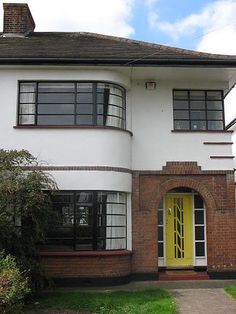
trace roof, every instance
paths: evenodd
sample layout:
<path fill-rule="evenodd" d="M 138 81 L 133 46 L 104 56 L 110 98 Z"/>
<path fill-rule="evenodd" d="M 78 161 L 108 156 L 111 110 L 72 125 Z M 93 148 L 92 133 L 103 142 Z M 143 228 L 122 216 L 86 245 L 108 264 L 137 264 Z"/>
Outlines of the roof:
<path fill-rule="evenodd" d="M 156 65 L 169 66 L 208 66 L 231 67 L 236 67 L 236 56 L 210 54 L 160 45 L 134 40 L 111 36 L 82 32 L 77 33 L 61 32 L 34 32 L 25 37 L 17 36 L 5 36 L 1 33 L 0 40 L 0 64 L 56 64 L 60 63 L 65 64 L 106 65 L 141 66 Z"/>

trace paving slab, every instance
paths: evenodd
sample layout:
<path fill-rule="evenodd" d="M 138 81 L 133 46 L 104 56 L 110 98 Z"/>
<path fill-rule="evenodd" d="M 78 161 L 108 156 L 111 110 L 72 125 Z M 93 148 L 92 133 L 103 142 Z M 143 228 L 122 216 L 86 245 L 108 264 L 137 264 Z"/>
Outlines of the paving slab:
<path fill-rule="evenodd" d="M 225 292 L 223 288 L 207 288 L 203 289 L 174 289 L 169 291 L 175 296 L 177 302 L 178 310 L 178 314 L 236 314 L 236 301 L 230 296 Z"/>

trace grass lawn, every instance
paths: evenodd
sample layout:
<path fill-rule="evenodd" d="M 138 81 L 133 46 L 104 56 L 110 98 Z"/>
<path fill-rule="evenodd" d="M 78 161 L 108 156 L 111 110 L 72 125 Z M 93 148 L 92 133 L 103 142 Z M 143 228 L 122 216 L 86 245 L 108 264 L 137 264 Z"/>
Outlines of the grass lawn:
<path fill-rule="evenodd" d="M 87 312 L 103 314 L 107 313 L 112 314 L 122 314 L 126 313 L 143 314 L 147 313 L 170 314 L 176 313 L 176 306 L 174 298 L 166 291 L 162 289 L 144 289 L 146 290 L 126 291 L 100 292 L 93 293 L 95 292 L 58 292 L 52 293 L 39 299 L 38 303 L 30 306 L 30 310 L 43 309 L 47 309 L 87 311 Z"/>
<path fill-rule="evenodd" d="M 226 287 L 225 290 L 225 291 L 231 295 L 232 297 L 236 299 L 236 286 L 228 286 L 230 287 Z"/>

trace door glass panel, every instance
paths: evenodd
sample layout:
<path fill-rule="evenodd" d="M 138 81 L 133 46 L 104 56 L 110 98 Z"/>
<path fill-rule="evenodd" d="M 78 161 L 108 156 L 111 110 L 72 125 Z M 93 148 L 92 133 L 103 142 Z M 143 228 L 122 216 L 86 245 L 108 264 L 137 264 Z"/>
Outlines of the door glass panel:
<path fill-rule="evenodd" d="M 163 212 L 164 211 L 160 210 L 158 212 L 158 225 L 163 225 Z"/>
<path fill-rule="evenodd" d="M 164 257 L 164 247 L 163 242 L 159 242 L 161 243 L 158 243 L 158 257 Z"/>
<path fill-rule="evenodd" d="M 205 256 L 205 243 L 203 242 L 196 242 L 195 245 L 195 255 L 198 256 Z"/>
<path fill-rule="evenodd" d="M 202 208 L 200 209 L 204 208 L 203 201 L 203 200 L 199 194 L 195 194 L 194 197 L 194 207 L 197 208 Z"/>
<path fill-rule="evenodd" d="M 204 224 L 204 211 L 202 210 L 195 210 L 195 224 Z"/>
<path fill-rule="evenodd" d="M 204 226 L 195 226 L 195 239 L 198 240 L 204 240 Z"/>

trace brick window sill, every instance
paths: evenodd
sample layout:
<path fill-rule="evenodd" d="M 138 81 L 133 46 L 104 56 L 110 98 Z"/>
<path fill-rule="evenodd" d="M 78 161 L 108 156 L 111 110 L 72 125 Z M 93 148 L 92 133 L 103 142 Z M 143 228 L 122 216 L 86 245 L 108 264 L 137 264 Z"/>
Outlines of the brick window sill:
<path fill-rule="evenodd" d="M 89 257 L 93 257 L 112 256 L 127 256 L 132 254 L 132 252 L 127 250 L 112 250 L 108 251 L 81 251 L 55 252 L 41 251 L 40 254 L 41 257 L 54 257 L 59 256 L 57 257 L 66 256 L 72 256 Z"/>

